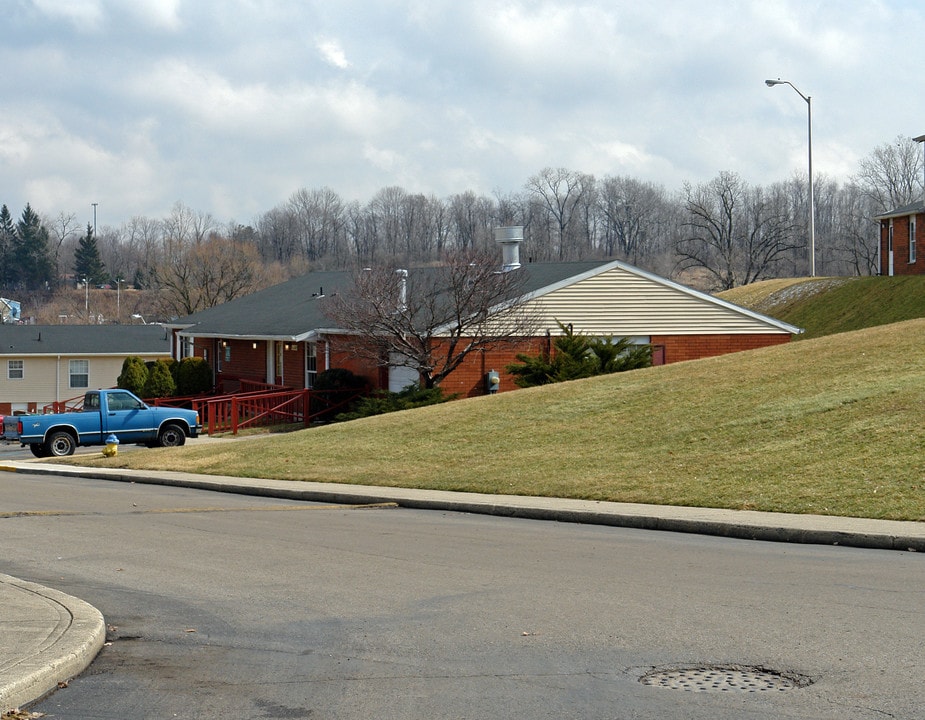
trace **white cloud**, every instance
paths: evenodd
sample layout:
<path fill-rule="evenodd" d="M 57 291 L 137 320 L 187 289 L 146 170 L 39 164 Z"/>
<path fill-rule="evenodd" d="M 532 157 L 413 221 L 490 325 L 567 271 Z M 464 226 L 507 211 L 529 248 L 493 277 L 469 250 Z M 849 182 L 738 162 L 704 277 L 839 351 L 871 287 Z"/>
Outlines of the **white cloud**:
<path fill-rule="evenodd" d="M 350 67 L 350 63 L 347 59 L 343 49 L 337 41 L 332 39 L 320 39 L 317 44 L 318 50 L 326 62 L 335 67 L 341 69 L 346 69 Z"/>
<path fill-rule="evenodd" d="M 182 25 L 180 14 L 180 0 L 133 0 L 125 4 L 126 8 L 142 21 L 148 25 L 167 30 L 178 30 Z"/>
<path fill-rule="evenodd" d="M 672 0 L 632 3 L 607 0 L 493 0 L 305 3 L 286 0 L 136 0 L 36 0 L 13 14 L 0 57 L 7 83 L 0 125 L 0 174 L 10 209 L 30 201 L 46 213 L 99 201 L 110 219 L 163 212 L 178 200 L 199 210 L 242 218 L 270 209 L 301 187 L 330 186 L 348 198 L 367 200 L 377 189 L 397 183 L 426 194 L 517 192 L 531 175 L 550 165 L 602 175 L 630 175 L 678 189 L 684 181 L 705 182 L 721 170 L 735 171 L 754 184 L 782 180 L 805 168 L 806 106 L 789 88 L 765 88 L 763 79 L 784 76 L 813 98 L 816 172 L 846 180 L 859 158 L 898 135 L 924 133 L 925 100 L 917 90 L 925 48 L 895 39 L 925 36 L 925 8 L 904 0 L 849 0 L 835 12 L 830 4 L 741 0 L 734 9 Z"/>
<path fill-rule="evenodd" d="M 83 31 L 89 31 L 98 26 L 104 16 L 101 0 L 32 0 L 32 4 L 43 14 L 48 18 L 55 20 L 61 19 L 66 21 Z"/>

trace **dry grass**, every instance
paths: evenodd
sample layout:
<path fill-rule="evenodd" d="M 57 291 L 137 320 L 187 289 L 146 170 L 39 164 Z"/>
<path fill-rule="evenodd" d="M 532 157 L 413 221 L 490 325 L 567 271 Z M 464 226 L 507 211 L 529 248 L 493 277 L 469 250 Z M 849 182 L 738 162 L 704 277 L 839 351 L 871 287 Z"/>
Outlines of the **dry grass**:
<path fill-rule="evenodd" d="M 100 465 L 168 469 L 241 476 L 669 504 L 900 519 L 925 520 L 925 423 L 921 422 L 925 398 L 925 320 L 917 320 L 778 347 L 481 398 L 257 439 L 197 444 L 178 449 L 125 453 L 116 458 L 92 460 Z"/>

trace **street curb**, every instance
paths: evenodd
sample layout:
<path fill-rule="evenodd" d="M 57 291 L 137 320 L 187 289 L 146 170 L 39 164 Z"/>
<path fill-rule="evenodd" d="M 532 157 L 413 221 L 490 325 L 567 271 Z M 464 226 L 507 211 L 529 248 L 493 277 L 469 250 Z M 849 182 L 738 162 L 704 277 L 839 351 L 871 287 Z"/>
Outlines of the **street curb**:
<path fill-rule="evenodd" d="M 0 574 L 0 583 L 16 588 L 28 596 L 32 602 L 38 601 L 54 605 L 64 619 L 55 632 L 49 633 L 48 642 L 36 652 L 16 659 L 6 666 L 0 666 L 0 713 L 16 709 L 41 698 L 79 674 L 88 667 L 104 645 L 106 629 L 103 616 L 96 608 L 81 600 L 50 588 L 9 576 Z"/>
<path fill-rule="evenodd" d="M 900 521 L 655 505 L 509 495 L 497 495 L 402 488 L 202 475 L 171 471 L 152 472 L 139 470 L 105 469 L 42 464 L 29 461 L 22 466 L 0 464 L 0 470 L 19 470 L 37 474 L 62 475 L 131 483 L 154 484 L 247 495 L 341 504 L 367 504 L 387 502 L 406 508 L 436 510 L 506 517 L 653 530 L 785 543 L 835 545 L 870 549 L 925 552 L 925 524 L 908 521 Z"/>

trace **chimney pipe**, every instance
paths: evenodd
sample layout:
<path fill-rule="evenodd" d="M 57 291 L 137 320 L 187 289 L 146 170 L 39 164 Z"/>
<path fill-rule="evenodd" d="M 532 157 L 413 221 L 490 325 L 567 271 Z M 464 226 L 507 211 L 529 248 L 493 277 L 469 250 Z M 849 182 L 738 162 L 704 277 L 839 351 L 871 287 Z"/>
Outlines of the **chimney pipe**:
<path fill-rule="evenodd" d="M 507 226 L 495 228 L 495 239 L 502 247 L 503 258 L 502 263 L 502 272 L 506 272 L 520 268 L 521 264 L 519 258 L 519 246 L 523 239 L 523 226 Z"/>

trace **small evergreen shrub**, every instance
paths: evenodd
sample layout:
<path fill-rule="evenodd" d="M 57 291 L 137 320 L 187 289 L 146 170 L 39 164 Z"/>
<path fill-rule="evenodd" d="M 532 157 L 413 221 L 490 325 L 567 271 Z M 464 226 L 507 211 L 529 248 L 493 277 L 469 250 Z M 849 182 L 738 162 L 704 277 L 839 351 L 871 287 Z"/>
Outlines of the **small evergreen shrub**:
<path fill-rule="evenodd" d="M 176 394 L 180 396 L 198 395 L 210 392 L 213 387 L 213 376 L 211 366 L 201 357 L 187 357 L 173 365 L 174 375 L 176 386 Z"/>
<path fill-rule="evenodd" d="M 144 393 L 149 374 L 148 368 L 142 359 L 136 356 L 129 356 L 124 360 L 121 372 L 117 380 L 117 387 L 121 389 L 126 389 L 140 397 L 144 397 Z"/>
<path fill-rule="evenodd" d="M 350 395 L 350 391 L 362 391 L 368 386 L 367 380 L 345 368 L 331 368 L 319 373 L 316 377 L 312 389 L 313 416 L 317 421 L 326 422 L 333 420 L 340 413 L 353 411 L 355 403 L 351 403 L 346 408 L 337 406 Z"/>
<path fill-rule="evenodd" d="M 589 337 L 575 331 L 571 325 L 563 325 L 560 321 L 559 326 L 564 333 L 554 341 L 555 350 L 552 354 L 546 353 L 536 356 L 519 354 L 515 357 L 520 362 L 507 365 L 506 370 L 513 375 L 515 384 L 523 388 L 584 378 L 651 366 L 652 346 L 634 344 L 627 338 L 613 338 Z"/>
<path fill-rule="evenodd" d="M 176 390 L 176 385 L 170 371 L 170 366 L 165 360 L 158 360 L 151 365 L 142 397 L 147 398 L 153 398 L 168 397 L 174 395 Z"/>
<path fill-rule="evenodd" d="M 437 387 L 427 389 L 414 385 L 410 385 L 398 393 L 381 390 L 359 400 L 351 412 L 338 414 L 335 419 L 339 421 L 344 421 L 442 403 L 454 399 L 456 395 L 445 396 L 441 388 Z"/>

